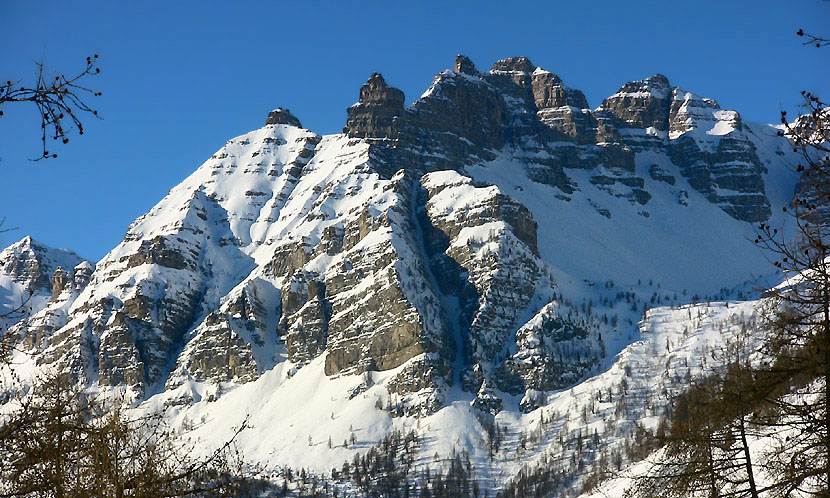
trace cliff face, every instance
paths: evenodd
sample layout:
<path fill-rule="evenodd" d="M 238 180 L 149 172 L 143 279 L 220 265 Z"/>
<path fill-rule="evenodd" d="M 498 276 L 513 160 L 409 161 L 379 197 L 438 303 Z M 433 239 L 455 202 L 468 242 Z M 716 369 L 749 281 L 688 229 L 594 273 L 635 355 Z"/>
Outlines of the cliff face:
<path fill-rule="evenodd" d="M 402 108 L 403 93 L 389 86 L 376 72 L 361 90 L 359 103 L 349 109 L 349 120 L 344 131 L 353 137 L 395 140 L 395 145 L 377 144 L 377 154 L 385 163 L 408 165 L 408 169 L 426 172 L 444 169 L 459 169 L 472 162 L 492 159 L 495 152 L 508 147 L 525 152 L 530 178 L 555 186 L 567 194 L 574 189 L 566 169 L 588 169 L 596 172 L 596 184 L 628 186 L 627 199 L 646 205 L 650 196 L 642 188 L 642 179 L 633 175 L 635 153 L 651 152 L 670 157 L 693 188 L 734 218 L 750 222 L 766 221 L 771 213 L 762 176 L 766 171 L 737 111 L 721 110 L 714 100 L 702 98 L 672 85 L 663 74 L 625 84 L 595 110 L 590 110 L 582 92 L 565 86 L 560 77 L 533 65 L 525 56 L 497 61 L 488 73 L 479 73 L 469 59 L 459 55 L 454 70 L 438 74 L 431 88 L 407 110 Z"/>

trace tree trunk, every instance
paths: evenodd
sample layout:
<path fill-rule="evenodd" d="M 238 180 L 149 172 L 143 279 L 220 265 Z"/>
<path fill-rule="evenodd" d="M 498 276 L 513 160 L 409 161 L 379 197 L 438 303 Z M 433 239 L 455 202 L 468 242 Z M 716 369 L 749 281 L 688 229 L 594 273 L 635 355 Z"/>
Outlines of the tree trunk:
<path fill-rule="evenodd" d="M 819 341 L 824 351 L 824 368 L 825 386 L 822 394 L 824 399 L 825 411 L 824 429 L 825 471 L 826 480 L 825 483 L 826 489 L 830 489 L 830 406 L 828 406 L 828 386 L 830 386 L 830 283 L 825 277 L 823 292 L 823 338 Z"/>
<path fill-rule="evenodd" d="M 714 457 L 712 447 L 711 436 L 711 432 L 710 435 L 707 439 L 707 454 L 709 471 L 710 485 L 710 498 L 719 498 L 719 494 L 716 482 L 716 479 L 714 467 Z"/>
<path fill-rule="evenodd" d="M 758 498 L 758 494 L 754 478 L 751 457 L 747 442 L 745 426 L 744 420 L 744 416 L 739 416 L 739 426 L 741 439 L 745 461 L 745 465 L 747 473 L 751 496 L 754 498 Z"/>

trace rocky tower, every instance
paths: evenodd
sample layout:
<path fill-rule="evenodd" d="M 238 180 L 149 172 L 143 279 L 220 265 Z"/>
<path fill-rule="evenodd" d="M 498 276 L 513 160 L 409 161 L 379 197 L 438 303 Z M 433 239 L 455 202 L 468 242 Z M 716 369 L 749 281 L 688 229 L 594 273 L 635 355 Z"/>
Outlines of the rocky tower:
<path fill-rule="evenodd" d="M 365 84 L 361 87 L 358 102 L 348 109 L 348 118 L 346 126 L 343 131 L 351 137 L 368 138 L 396 138 L 398 131 L 396 118 L 403 113 L 404 95 L 402 91 L 388 85 L 381 74 L 373 73 Z"/>
<path fill-rule="evenodd" d="M 299 120 L 290 113 L 289 109 L 277 108 L 269 113 L 266 120 L 266 124 L 285 124 L 301 128 L 302 126 Z"/>

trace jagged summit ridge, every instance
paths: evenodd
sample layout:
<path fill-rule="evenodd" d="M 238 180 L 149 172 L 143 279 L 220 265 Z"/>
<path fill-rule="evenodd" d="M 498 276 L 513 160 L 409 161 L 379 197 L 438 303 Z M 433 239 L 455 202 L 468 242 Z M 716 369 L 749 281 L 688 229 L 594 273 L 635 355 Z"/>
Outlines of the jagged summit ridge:
<path fill-rule="evenodd" d="M 470 59 L 460 54 L 456 59 L 454 70 L 440 73 L 429 90 L 408 108 L 403 108 L 403 93 L 390 85 L 376 72 L 362 88 L 360 101 L 351 108 L 344 132 L 353 137 L 378 139 L 371 149 L 383 163 L 408 164 L 422 172 L 444 169 L 462 169 L 465 165 L 493 160 L 495 151 L 508 147 L 526 150 L 528 173 L 535 180 L 555 186 L 567 195 L 573 188 L 568 169 L 594 169 L 598 183 L 631 188 L 626 197 L 645 205 L 649 196 L 640 188 L 641 179 L 627 177 L 634 168 L 634 152 L 650 150 L 669 155 L 696 189 L 736 219 L 753 222 L 766 220 L 771 212 L 762 177 L 765 170 L 737 112 L 720 110 L 716 103 L 672 86 L 666 76 L 660 74 L 625 84 L 595 110 L 589 108 L 583 92 L 566 86 L 558 75 L 538 68 L 527 57 L 513 57 L 497 61 L 488 73 L 479 73 Z M 395 171 L 391 166 L 381 171 L 389 176 Z M 712 127 L 702 135 L 699 128 L 708 125 Z M 394 139 L 395 144 L 386 144 L 383 139 Z"/>

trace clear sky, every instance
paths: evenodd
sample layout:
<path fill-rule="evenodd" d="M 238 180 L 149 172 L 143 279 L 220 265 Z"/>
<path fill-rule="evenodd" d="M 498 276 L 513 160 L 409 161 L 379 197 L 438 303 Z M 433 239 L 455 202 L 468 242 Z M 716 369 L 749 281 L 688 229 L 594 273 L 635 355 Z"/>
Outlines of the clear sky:
<path fill-rule="evenodd" d="M 359 88 L 372 71 L 379 71 L 412 102 L 429 86 L 434 74 L 452 67 L 455 55 L 463 52 L 485 71 L 498 59 L 519 54 L 562 77 L 568 85 L 582 90 L 593 108 L 625 82 L 663 72 L 673 84 L 714 99 L 751 121 L 777 122 L 780 109 L 795 110 L 802 88 L 830 95 L 830 49 L 803 48 L 794 33 L 798 28 L 830 35 L 830 2 L 825 0 L 663 1 L 364 2 L 270 1 L 70 1 L 0 0 L 0 80 L 31 79 L 39 59 L 51 70 L 69 73 L 81 70 L 87 55 L 99 54 L 102 73 L 87 83 L 104 94 L 92 100 L 103 119 L 85 119 L 85 136 L 72 135 L 69 145 L 57 147 L 58 159 L 31 162 L 39 153 L 39 126 L 35 110 L 26 104 L 6 104 L 0 122 L 0 215 L 14 231 L 0 234 L 0 248 L 28 234 L 50 245 L 69 248 L 96 261 L 120 241 L 129 225 L 232 137 L 262 126 L 269 109 L 288 106 L 306 127 L 322 134 L 339 132 L 345 121 L 347 107 L 356 101 Z"/>

